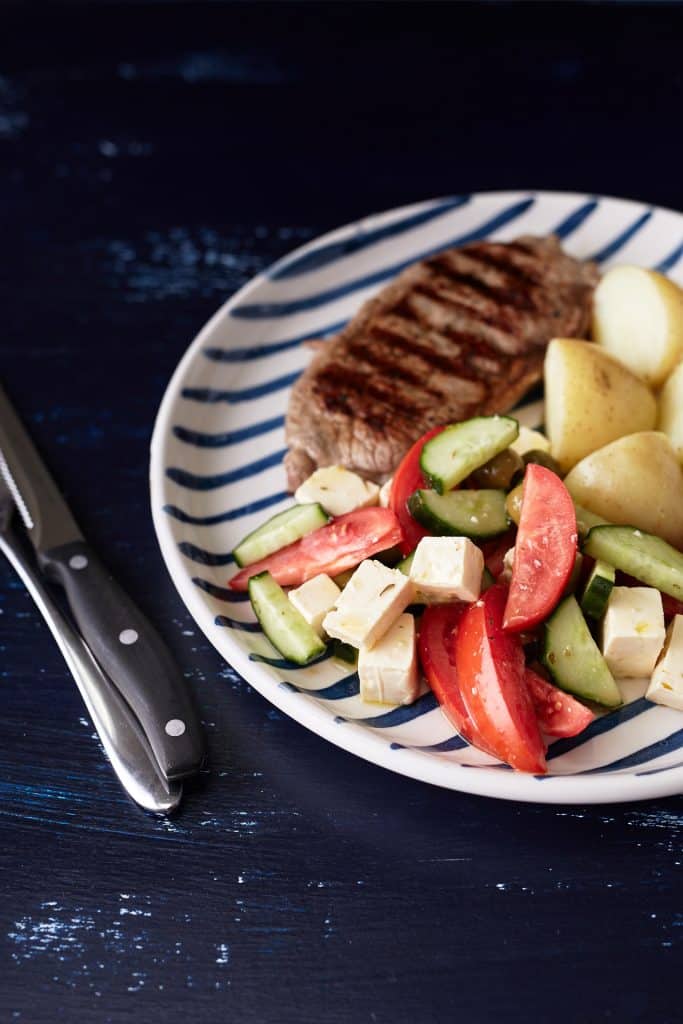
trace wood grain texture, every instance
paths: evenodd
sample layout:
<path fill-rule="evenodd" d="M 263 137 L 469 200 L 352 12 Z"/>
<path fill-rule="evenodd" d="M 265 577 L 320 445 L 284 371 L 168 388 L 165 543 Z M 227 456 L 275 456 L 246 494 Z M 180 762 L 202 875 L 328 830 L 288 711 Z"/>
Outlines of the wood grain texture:
<path fill-rule="evenodd" d="M 27 1022 L 278 1022 L 482 1022 L 571 1021 L 672 1022 L 680 1019 L 678 970 L 683 936 L 680 799 L 618 807 L 560 808 L 500 803 L 433 789 L 356 760 L 285 719 L 234 673 L 196 630 L 170 583 L 153 536 L 147 493 L 148 447 L 153 419 L 167 380 L 191 338 L 220 302 L 259 270 L 300 242 L 363 213 L 438 194 L 531 185 L 604 191 L 682 207 L 683 195 L 667 129 L 681 107 L 681 80 L 673 78 L 683 22 L 681 7 L 561 9 L 506 5 L 122 5 L 4 10 L 0 48 L 1 375 L 94 545 L 167 638 L 201 704 L 212 760 L 173 821 L 154 820 L 129 805 L 104 761 L 74 686 L 30 600 L 3 562 L 0 574 L 0 1020 Z"/>

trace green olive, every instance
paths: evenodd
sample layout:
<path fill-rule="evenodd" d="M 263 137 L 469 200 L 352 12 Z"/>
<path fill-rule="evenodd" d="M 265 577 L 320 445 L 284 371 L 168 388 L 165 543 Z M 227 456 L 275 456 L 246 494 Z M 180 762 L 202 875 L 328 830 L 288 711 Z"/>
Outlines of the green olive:
<path fill-rule="evenodd" d="M 523 485 L 521 483 L 508 493 L 505 505 L 507 514 L 512 521 L 518 526 L 520 521 L 521 514 L 522 496 Z"/>
<path fill-rule="evenodd" d="M 472 473 L 472 481 L 477 487 L 487 489 L 500 489 L 507 490 L 514 474 L 524 469 L 524 464 L 520 456 L 508 447 Z"/>
<path fill-rule="evenodd" d="M 558 462 L 548 452 L 541 450 L 532 450 L 524 453 L 523 460 L 525 465 L 532 463 L 540 465 L 550 470 L 558 476 L 562 476 Z"/>

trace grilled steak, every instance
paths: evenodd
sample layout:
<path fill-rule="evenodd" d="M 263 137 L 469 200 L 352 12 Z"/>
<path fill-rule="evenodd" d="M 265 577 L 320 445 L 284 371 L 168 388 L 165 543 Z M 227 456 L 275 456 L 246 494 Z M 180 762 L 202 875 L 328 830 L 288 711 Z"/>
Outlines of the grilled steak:
<path fill-rule="evenodd" d="M 430 427 L 480 414 L 508 411 L 541 376 L 546 345 L 554 336 L 585 336 L 590 320 L 592 293 L 598 277 L 594 263 L 583 263 L 564 254 L 556 237 L 524 237 L 511 243 L 477 242 L 445 251 L 413 265 L 365 304 L 339 335 L 324 344 L 292 390 L 286 424 L 286 438 L 290 449 L 285 459 L 289 489 L 294 490 L 316 467 L 339 463 L 379 483 L 389 476 L 411 443 Z"/>

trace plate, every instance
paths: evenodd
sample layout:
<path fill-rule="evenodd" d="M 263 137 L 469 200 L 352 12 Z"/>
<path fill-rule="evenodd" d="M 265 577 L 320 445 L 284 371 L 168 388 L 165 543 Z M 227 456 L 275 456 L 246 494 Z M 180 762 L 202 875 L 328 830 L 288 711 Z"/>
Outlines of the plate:
<path fill-rule="evenodd" d="M 500 798 L 556 804 L 622 801 L 663 796 L 683 792 L 683 714 L 645 701 L 643 682 L 628 682 L 625 707 L 596 720 L 580 737 L 553 742 L 548 754 L 549 774 L 542 778 L 516 773 L 463 743 L 428 690 L 411 706 L 390 708 L 368 705 L 359 700 L 357 676 L 332 657 L 301 669 L 282 660 L 260 631 L 245 597 L 231 593 L 225 583 L 234 570 L 230 552 L 241 537 L 292 502 L 284 487 L 284 420 L 290 388 L 311 358 L 305 341 L 335 334 L 367 298 L 410 263 L 443 248 L 479 238 L 507 241 L 525 233 L 557 233 L 571 255 L 598 260 L 602 268 L 621 262 L 656 268 L 683 283 L 683 215 L 625 200 L 590 195 L 533 191 L 484 193 L 438 199 L 371 216 L 326 235 L 289 254 L 234 295 L 203 328 L 180 363 L 168 387 L 155 424 L 151 455 L 151 499 L 155 529 L 168 570 L 192 617 L 221 655 L 272 704 L 325 739 L 387 769 L 447 788 Z M 540 403 L 522 412 L 529 426 L 542 420 Z"/>

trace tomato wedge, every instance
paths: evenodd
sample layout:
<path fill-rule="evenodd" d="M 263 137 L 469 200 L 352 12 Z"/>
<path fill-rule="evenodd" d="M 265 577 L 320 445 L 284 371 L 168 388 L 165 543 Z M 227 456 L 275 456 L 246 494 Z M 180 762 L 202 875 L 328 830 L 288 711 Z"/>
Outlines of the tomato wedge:
<path fill-rule="evenodd" d="M 509 594 L 504 616 L 504 628 L 516 632 L 527 630 L 545 619 L 559 602 L 575 563 L 578 538 L 574 505 L 566 487 L 557 475 L 543 466 L 534 463 L 527 465 L 523 486 L 521 514 L 516 544 Z"/>
<path fill-rule="evenodd" d="M 507 588 L 495 584 L 485 592 L 479 600 L 468 606 L 462 617 L 455 638 L 455 659 L 461 694 L 468 713 L 487 749 L 519 771 L 541 774 L 546 772 L 545 750 L 525 676 L 524 654 L 520 639 L 503 630 L 503 615 L 507 598 Z"/>
<path fill-rule="evenodd" d="M 358 509 L 339 517 L 284 548 L 244 568 L 228 582 L 233 590 L 246 591 L 250 577 L 267 569 L 281 586 L 297 586 L 321 572 L 333 576 L 356 567 L 362 560 L 398 544 L 402 538 L 401 526 L 391 509 L 372 507 Z"/>
<path fill-rule="evenodd" d="M 445 427 L 435 427 L 428 431 L 411 446 L 394 473 L 389 500 L 389 506 L 397 516 L 403 531 L 403 539 L 400 545 L 403 556 L 410 554 L 415 548 L 421 539 L 430 534 L 413 517 L 407 509 L 407 500 L 414 491 L 428 486 L 420 467 L 419 461 L 424 444 L 443 430 Z"/>
<path fill-rule="evenodd" d="M 464 603 L 427 606 L 420 621 L 418 643 L 418 653 L 423 670 L 431 688 L 445 713 L 459 733 L 469 742 L 478 747 L 483 743 L 475 730 L 460 693 L 455 662 L 454 634 L 467 607 Z"/>
<path fill-rule="evenodd" d="M 670 595 L 662 593 L 661 595 L 663 604 L 664 616 L 667 622 L 676 615 L 683 614 L 683 603 Z"/>
<path fill-rule="evenodd" d="M 595 716 L 592 711 L 573 697 L 551 684 L 531 669 L 527 668 L 525 676 L 540 729 L 547 735 L 555 737 L 572 737 L 579 734 L 594 720 Z"/>

